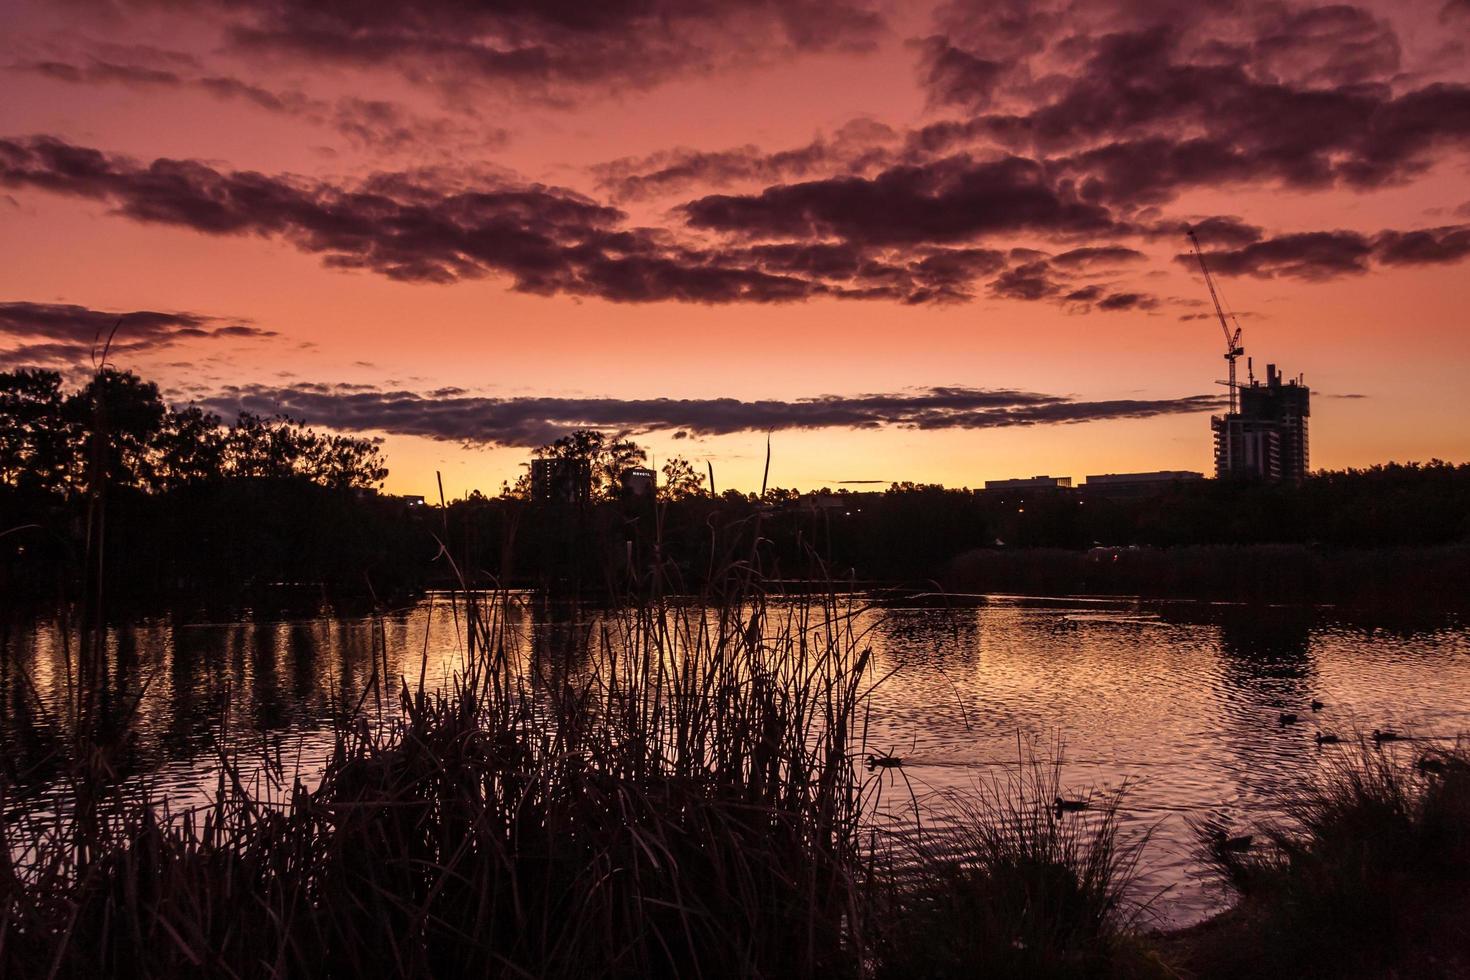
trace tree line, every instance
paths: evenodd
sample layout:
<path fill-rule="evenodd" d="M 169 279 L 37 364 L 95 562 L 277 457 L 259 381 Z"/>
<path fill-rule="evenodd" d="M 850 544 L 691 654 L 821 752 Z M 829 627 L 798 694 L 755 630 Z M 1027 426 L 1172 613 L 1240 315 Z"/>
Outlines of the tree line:
<path fill-rule="evenodd" d="M 663 463 L 654 498 L 625 495 L 622 472 L 647 463 L 647 450 L 624 436 L 593 430 L 575 431 L 538 449 L 535 455 L 586 460 L 593 498 L 582 507 L 539 507 L 529 500 L 528 473 L 490 497 L 477 491 L 440 509 L 381 494 L 387 464 L 373 440 L 320 432 L 287 418 L 242 414 L 228 423 L 196 407 L 168 407 L 155 385 L 126 372 L 104 371 L 72 391 L 55 371 L 0 372 L 0 592 L 64 595 L 82 563 L 89 500 L 106 491 L 105 566 L 114 596 L 168 597 L 202 594 L 254 599 L 271 587 L 385 597 L 466 581 L 601 590 L 637 585 L 655 574 L 691 584 L 722 561 L 757 561 L 764 573 L 791 579 L 815 574 L 883 582 L 945 582 L 960 555 L 1139 547 L 1160 550 L 1207 546 L 1286 545 L 1312 549 L 1426 548 L 1470 542 L 1470 467 L 1436 460 L 1312 474 L 1299 485 L 1209 480 L 1179 483 L 1143 500 L 1113 500 L 1075 491 L 992 492 L 899 482 L 881 492 L 713 491 L 712 474 L 677 456 Z M 727 548 L 755 521 L 761 526 L 759 553 L 734 555 Z"/>
<path fill-rule="evenodd" d="M 593 500 L 612 501 L 624 496 L 623 475 L 630 469 L 648 465 L 649 455 L 645 448 L 623 435 L 610 435 L 594 429 L 579 429 L 538 448 L 533 455 L 538 458 L 582 460 L 587 462 L 591 480 L 590 492 Z M 682 456 L 672 456 L 660 466 L 656 494 L 662 500 L 685 500 L 705 495 L 709 489 L 691 462 Z M 515 482 L 503 484 L 501 497 L 525 500 L 530 498 L 530 473 L 524 471 Z"/>
<path fill-rule="evenodd" d="M 107 589 L 116 599 L 214 593 L 249 599 L 253 590 L 290 583 L 372 583 L 363 576 L 374 568 L 386 592 L 414 587 L 416 580 L 399 559 L 427 549 L 414 543 L 423 535 L 386 512 L 377 491 L 388 473 L 382 452 L 372 440 L 319 431 L 289 418 L 242 413 L 229 422 L 196 406 L 170 407 L 156 385 L 128 372 L 102 369 L 81 386 L 69 390 L 58 371 L 24 369 L 0 374 L 0 594 L 71 600 L 81 591 L 89 551 L 100 552 Z"/>
<path fill-rule="evenodd" d="M 129 373 L 104 368 L 80 389 L 65 391 L 60 373 L 36 368 L 0 373 L 0 482 L 20 495 L 70 498 L 105 485 L 126 490 L 163 493 L 180 487 L 240 478 L 278 479 L 299 478 L 324 487 L 339 489 L 374 489 L 380 487 L 388 472 L 379 448 L 371 440 L 319 432 L 283 416 L 270 418 L 243 412 L 230 423 L 195 406 L 172 408 L 165 403 L 156 385 Z"/>

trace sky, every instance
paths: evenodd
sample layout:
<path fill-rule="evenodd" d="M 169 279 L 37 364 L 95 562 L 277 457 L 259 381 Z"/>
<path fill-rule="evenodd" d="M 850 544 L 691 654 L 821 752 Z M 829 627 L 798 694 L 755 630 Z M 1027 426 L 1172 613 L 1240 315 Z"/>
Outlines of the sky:
<path fill-rule="evenodd" d="M 1326 4 L 1244 0 L 952 0 L 935 4 L 824 0 L 0 0 L 0 370 L 39 365 L 82 377 L 99 335 L 119 324 L 109 363 L 156 381 L 172 404 L 288 416 L 384 442 L 391 492 L 430 494 L 439 471 L 451 497 L 514 480 L 532 449 L 580 426 L 631 435 L 659 462 L 677 454 L 714 471 L 717 489 L 759 487 L 771 438 L 770 485 L 863 489 L 903 480 L 976 487 L 989 478 L 1211 468 L 1209 413 L 1221 411 L 1224 339 L 1184 231 L 1192 225 L 1260 377 L 1270 362 L 1312 387 L 1311 466 L 1337 469 L 1393 460 L 1470 459 L 1470 340 L 1465 329 L 1470 264 L 1470 2 Z"/>

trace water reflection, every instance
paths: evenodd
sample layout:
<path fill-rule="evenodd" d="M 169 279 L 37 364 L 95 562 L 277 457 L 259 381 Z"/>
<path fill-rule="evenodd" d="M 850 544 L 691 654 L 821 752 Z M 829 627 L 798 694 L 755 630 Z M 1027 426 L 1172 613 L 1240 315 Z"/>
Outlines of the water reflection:
<path fill-rule="evenodd" d="M 1128 833 L 1154 832 L 1144 859 L 1144 889 L 1169 888 L 1160 906 L 1170 923 L 1192 922 L 1216 908 L 1217 900 L 1196 881 L 1187 816 L 1205 813 L 1241 822 L 1264 813 L 1275 790 L 1311 771 L 1336 749 L 1318 750 L 1311 734 L 1392 727 L 1445 738 L 1470 729 L 1470 633 L 1459 623 L 1373 624 L 1315 611 L 994 597 L 965 607 L 889 607 L 864 613 L 856 626 L 873 650 L 877 674 L 893 674 L 875 692 L 867 721 L 869 747 L 905 758 L 902 774 L 888 772 L 883 805 L 910 816 L 915 798 L 930 806 L 925 819 L 942 823 L 942 792 L 966 789 L 1028 757 L 1062 755 L 1069 788 L 1130 786 L 1123 822 Z M 292 755 L 307 769 L 325 756 L 331 719 L 348 705 L 393 711 L 399 677 L 441 686 L 464 662 L 462 618 L 444 597 L 435 597 L 382 618 L 313 616 L 282 620 L 250 616 L 204 623 L 165 617 L 118 625 L 108 631 L 112 682 L 106 710 L 119 719 L 136 702 L 129 766 L 175 794 L 197 794 L 221 740 Z M 66 630 L 59 620 L 0 626 L 0 741 L 7 782 L 37 794 L 54 778 L 55 749 L 66 739 Z M 560 688 L 588 667 L 578 660 L 597 630 L 616 636 L 622 625 L 593 608 L 522 594 L 502 610 L 512 657 L 534 664 L 537 679 Z M 1302 716 L 1295 726 L 1278 724 L 1283 710 Z"/>

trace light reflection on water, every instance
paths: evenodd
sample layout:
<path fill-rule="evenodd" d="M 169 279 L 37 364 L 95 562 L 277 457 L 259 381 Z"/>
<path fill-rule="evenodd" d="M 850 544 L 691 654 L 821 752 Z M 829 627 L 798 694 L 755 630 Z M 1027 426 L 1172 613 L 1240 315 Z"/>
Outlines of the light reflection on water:
<path fill-rule="evenodd" d="M 1241 824 L 1268 814 L 1273 791 L 1292 784 L 1342 748 L 1316 748 L 1312 733 L 1398 728 L 1425 738 L 1451 738 L 1470 729 L 1470 631 L 1456 622 L 1393 630 L 1304 610 L 995 597 L 960 608 L 884 608 L 862 614 L 878 675 L 898 670 L 874 692 L 868 746 L 904 758 L 903 772 L 884 772 L 884 809 L 912 815 L 911 789 L 924 805 L 924 818 L 943 825 L 943 793 L 967 790 L 1025 758 L 1049 759 L 1060 749 L 1065 785 L 1077 794 L 1129 784 L 1121 816 L 1125 835 L 1153 832 L 1142 859 L 1141 896 L 1164 890 L 1156 906 L 1164 924 L 1188 924 L 1219 908 L 1219 896 L 1198 881 L 1187 817 L 1211 815 Z M 331 720 L 344 702 L 378 706 L 373 672 L 415 683 L 422 666 L 430 687 L 443 683 L 462 664 L 461 631 L 447 602 L 438 598 L 392 614 L 379 623 L 367 617 L 181 624 L 168 619 L 141 621 L 110 633 L 116 688 L 139 698 L 135 741 L 126 763 L 179 803 L 199 798 L 214 785 L 215 749 L 223 729 L 236 747 L 267 746 L 293 770 L 318 771 L 330 744 Z M 0 632 L 0 731 L 12 780 L 46 756 L 49 739 L 58 737 L 65 695 L 64 653 L 59 625 L 45 622 Z M 525 653 L 567 659 L 598 621 L 598 614 L 530 602 L 514 605 L 507 618 Z M 1297 726 L 1277 724 L 1282 710 L 1302 716 Z M 46 711 L 25 694 L 28 675 Z M 30 773 L 31 784 L 45 785 L 43 768 Z M 397 699 L 385 689 L 385 710 Z"/>

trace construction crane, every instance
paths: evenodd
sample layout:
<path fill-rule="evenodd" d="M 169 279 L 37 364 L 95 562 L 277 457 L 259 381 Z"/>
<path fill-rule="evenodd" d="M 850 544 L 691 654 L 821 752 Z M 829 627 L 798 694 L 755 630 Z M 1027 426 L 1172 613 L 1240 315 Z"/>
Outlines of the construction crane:
<path fill-rule="evenodd" d="M 1230 323 L 1235 320 L 1233 313 L 1228 321 L 1196 234 L 1194 227 L 1186 226 L 1186 231 L 1201 269 L 1213 303 L 1215 311 L 1226 340 L 1226 352 L 1224 356 L 1229 366 L 1228 388 L 1229 392 L 1229 409 L 1231 414 L 1237 413 L 1238 408 L 1236 360 L 1245 352 L 1240 343 L 1242 330 L 1236 321 L 1233 332 Z"/>

